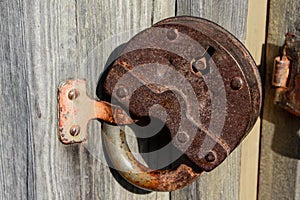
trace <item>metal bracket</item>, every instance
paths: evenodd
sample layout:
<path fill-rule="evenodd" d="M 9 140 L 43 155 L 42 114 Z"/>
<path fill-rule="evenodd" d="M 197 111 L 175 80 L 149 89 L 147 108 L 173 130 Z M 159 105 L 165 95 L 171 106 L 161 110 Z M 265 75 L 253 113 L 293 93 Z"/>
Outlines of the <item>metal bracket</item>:
<path fill-rule="evenodd" d="M 127 115 L 127 113 L 118 106 L 112 105 L 106 102 L 102 101 L 97 101 L 92 99 L 87 96 L 86 87 L 86 80 L 67 80 L 69 81 L 63 82 L 59 85 L 58 94 L 58 107 L 59 129 L 59 138 L 62 143 L 66 144 L 79 143 L 84 141 L 87 137 L 87 126 L 89 121 L 93 119 L 99 119 L 109 123 L 116 124 L 130 124 L 135 122 Z"/>

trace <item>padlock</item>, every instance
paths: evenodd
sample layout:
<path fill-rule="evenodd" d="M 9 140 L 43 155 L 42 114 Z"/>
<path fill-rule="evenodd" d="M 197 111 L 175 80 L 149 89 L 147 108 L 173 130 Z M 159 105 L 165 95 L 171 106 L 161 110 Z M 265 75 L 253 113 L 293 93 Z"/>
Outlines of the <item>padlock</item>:
<path fill-rule="evenodd" d="M 139 33 L 125 44 L 118 57 L 103 75 L 100 88 L 104 101 L 95 101 L 87 98 L 84 80 L 71 80 L 66 82 L 59 87 L 59 138 L 64 144 L 68 144 L 85 141 L 86 136 L 87 124 L 90 119 L 97 118 L 101 119 L 105 122 L 116 124 L 120 126 L 127 124 L 134 130 L 138 130 L 135 136 L 144 138 L 151 137 L 161 129 L 163 124 L 171 139 L 170 145 L 178 150 L 173 161 L 183 155 L 187 158 L 188 162 L 183 162 L 170 169 L 164 169 L 165 165 L 161 165 L 156 169 L 152 169 L 139 162 L 132 153 L 126 142 L 126 132 L 122 128 L 118 131 L 104 130 L 104 140 L 107 153 L 113 165 L 126 180 L 135 185 L 146 190 L 163 191 L 172 191 L 183 187 L 194 181 L 201 173 L 212 170 L 221 164 L 226 158 L 241 142 L 253 127 L 259 115 L 262 95 L 260 76 L 257 67 L 250 54 L 238 39 L 217 24 L 201 18 L 185 16 L 166 19 Z M 154 123 L 155 119 L 161 123 Z"/>

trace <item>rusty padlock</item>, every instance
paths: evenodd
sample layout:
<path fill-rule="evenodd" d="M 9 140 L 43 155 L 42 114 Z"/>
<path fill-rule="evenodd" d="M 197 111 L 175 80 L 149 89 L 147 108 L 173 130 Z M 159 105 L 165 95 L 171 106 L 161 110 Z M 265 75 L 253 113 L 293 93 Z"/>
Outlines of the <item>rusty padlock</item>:
<path fill-rule="evenodd" d="M 300 75 L 299 77 L 300 71 L 300 37 L 296 35 L 288 33 L 286 36 L 285 45 L 284 43 L 282 54 L 281 56 L 275 58 L 274 65 L 272 81 L 272 85 L 276 88 L 274 100 L 274 103 L 278 105 L 296 116 L 300 116 Z"/>
<path fill-rule="evenodd" d="M 162 169 L 164 165 L 153 170 L 138 162 L 128 147 L 126 140 L 126 132 L 106 130 L 104 140 L 106 149 L 112 163 L 124 178 L 133 184 L 146 190 L 165 191 L 172 191 L 183 187 L 194 181 L 203 171 L 210 171 L 222 163 L 225 159 L 240 143 L 251 130 L 259 115 L 261 104 L 261 83 L 258 70 L 252 58 L 241 42 L 228 32 L 216 24 L 204 19 L 185 16 L 166 19 L 141 32 L 131 39 L 123 48 L 119 56 L 103 75 L 103 82 L 101 87 L 103 98 L 111 103 L 93 101 L 86 96 L 85 81 L 79 80 L 67 81 L 59 87 L 59 138 L 65 144 L 85 141 L 87 124 L 90 119 L 99 118 L 106 122 L 118 124 L 130 124 L 136 127 L 149 119 L 157 119 L 163 123 L 172 139 L 170 144 L 178 150 L 178 157 L 185 155 L 189 161 L 181 163 L 173 169 Z M 150 123 L 144 127 L 156 131 L 158 125 Z M 136 137 L 150 137 L 154 135 L 145 135 L 142 127 Z"/>

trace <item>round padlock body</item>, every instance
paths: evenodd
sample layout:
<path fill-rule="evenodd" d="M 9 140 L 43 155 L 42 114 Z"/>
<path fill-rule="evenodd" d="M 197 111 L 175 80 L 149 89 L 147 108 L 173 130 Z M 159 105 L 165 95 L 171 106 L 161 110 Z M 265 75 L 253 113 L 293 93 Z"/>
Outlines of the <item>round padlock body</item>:
<path fill-rule="evenodd" d="M 252 128 L 259 115 L 261 103 L 261 83 L 258 70 L 252 58 L 241 42 L 228 32 L 214 23 L 200 18 L 190 17 L 175 17 L 164 20 L 141 32 L 134 37 L 124 46 L 115 62 L 110 66 L 105 74 L 102 90 L 104 95 L 110 97 L 114 104 L 118 103 L 121 107 L 129 112 L 134 119 L 140 120 L 151 117 L 161 120 L 168 129 L 174 146 L 182 153 L 186 155 L 196 166 L 205 171 L 210 171 L 219 165 L 239 144 Z M 138 137 L 148 137 L 142 133 L 137 133 Z M 154 130 L 156 126 L 148 126 Z"/>

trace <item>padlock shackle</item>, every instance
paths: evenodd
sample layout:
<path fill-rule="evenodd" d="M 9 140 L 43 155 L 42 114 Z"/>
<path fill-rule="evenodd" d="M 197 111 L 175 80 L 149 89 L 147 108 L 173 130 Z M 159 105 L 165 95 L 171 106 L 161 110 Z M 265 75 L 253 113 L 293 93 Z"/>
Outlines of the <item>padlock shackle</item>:
<path fill-rule="evenodd" d="M 194 181 L 201 173 L 195 171 L 189 166 L 185 164 L 181 164 L 177 169 L 171 170 L 157 170 L 151 169 L 140 163 L 135 157 L 128 146 L 126 139 L 125 132 L 116 126 L 112 126 L 104 124 L 103 127 L 103 139 L 106 151 L 113 166 L 126 180 L 136 186 L 145 190 L 167 192 L 176 190 L 184 187 L 188 185 Z"/>

